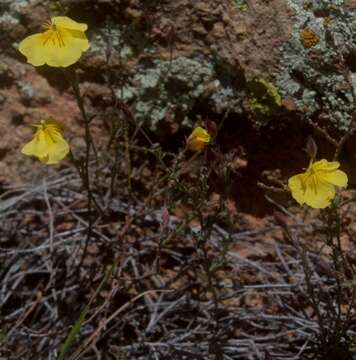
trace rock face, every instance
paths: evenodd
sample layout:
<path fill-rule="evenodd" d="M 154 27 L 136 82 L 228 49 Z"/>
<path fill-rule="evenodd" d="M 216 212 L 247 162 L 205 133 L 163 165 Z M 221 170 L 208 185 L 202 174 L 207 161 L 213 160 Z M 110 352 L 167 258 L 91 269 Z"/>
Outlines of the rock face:
<path fill-rule="evenodd" d="M 318 113 L 339 129 L 347 130 L 350 126 L 355 105 L 355 64 L 356 46 L 352 36 L 355 30 L 356 18 L 355 4 L 348 3 L 340 0 L 326 1 L 327 0 L 312 1 L 288 0 L 288 4 L 293 11 L 294 26 L 291 39 L 283 47 L 279 68 L 276 74 L 276 84 L 283 96 L 294 98 L 298 110 L 310 116 Z"/>
<path fill-rule="evenodd" d="M 326 125 L 345 131 L 350 125 L 355 104 L 355 43 L 352 37 L 355 26 L 356 9 L 354 1 L 330 0 L 214 0 L 204 1 L 178 0 L 172 1 L 134 0 L 121 1 L 63 0 L 59 3 L 55 1 L 15 0 L 2 0 L 0 6 L 0 43 L 2 51 L 0 55 L 0 126 L 4 128 L 4 137 L 15 128 L 36 120 L 38 113 L 48 113 L 64 100 L 72 106 L 74 101 L 60 72 L 46 67 L 35 69 L 28 65 L 16 49 L 18 43 L 24 36 L 38 31 L 50 14 L 67 14 L 76 20 L 88 23 L 91 48 L 78 65 L 87 92 L 88 107 L 97 112 L 105 103 L 104 99 L 110 87 L 119 99 L 128 105 L 135 115 L 148 129 L 158 132 L 168 124 L 170 129 L 190 127 L 201 117 L 212 116 L 218 120 L 227 112 L 249 118 L 257 128 L 296 112 L 323 120 Z M 72 111 L 61 119 L 70 126 L 74 138 L 80 133 L 76 111 Z M 16 150 L 8 149 L 4 161 Z M 100 115 L 96 130 L 100 133 Z"/>
<path fill-rule="evenodd" d="M 152 130 L 156 130 L 158 124 L 167 118 L 175 118 L 178 124 L 193 125 L 192 110 L 198 102 L 214 113 L 220 114 L 228 109 L 238 113 L 246 111 L 245 101 L 249 90 L 255 109 L 259 94 L 250 93 L 252 88 L 247 86 L 248 82 L 257 78 L 267 82 L 273 82 L 274 73 L 277 72 L 282 45 L 286 43 L 291 35 L 292 23 L 290 19 L 292 13 L 285 2 L 281 0 L 274 0 L 268 3 L 261 1 L 252 1 L 248 4 L 228 1 L 195 1 L 180 0 L 173 2 L 162 2 L 159 6 L 152 5 L 147 7 L 146 12 L 140 11 L 140 6 L 130 2 L 123 13 L 127 18 L 125 23 L 120 15 L 109 23 L 102 33 L 94 29 L 93 51 L 96 56 L 95 66 L 105 66 L 103 57 L 108 46 L 106 39 L 112 38 L 111 46 L 115 51 L 109 51 L 115 64 L 124 63 L 127 79 L 121 87 L 117 76 L 113 76 L 116 92 L 126 101 L 132 103 L 138 117 L 144 120 Z M 266 122 L 259 116 L 255 123 Z"/>

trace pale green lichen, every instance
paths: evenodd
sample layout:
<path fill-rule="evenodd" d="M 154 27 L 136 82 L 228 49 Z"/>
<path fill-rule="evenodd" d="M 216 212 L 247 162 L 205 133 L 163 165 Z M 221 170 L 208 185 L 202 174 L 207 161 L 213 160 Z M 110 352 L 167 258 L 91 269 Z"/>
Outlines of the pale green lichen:
<path fill-rule="evenodd" d="M 111 51 L 118 55 L 123 59 L 131 58 L 134 54 L 133 47 L 128 43 L 124 37 L 123 33 L 123 29 L 118 27 L 113 24 L 107 24 L 107 26 L 99 30 L 94 31 L 90 32 L 91 44 L 91 53 L 95 53 L 102 54 L 110 47 L 112 47 Z M 110 39 L 110 44 L 108 43 L 108 39 Z"/>
<path fill-rule="evenodd" d="M 281 104 L 281 97 L 279 93 L 277 88 L 270 82 L 263 79 L 253 79 L 247 83 L 247 95 L 250 107 L 257 117 L 264 123 L 267 122 L 260 118 L 264 117 L 267 118 L 277 111 Z"/>
<path fill-rule="evenodd" d="M 116 90 L 118 96 L 133 104 L 136 116 L 138 118 L 146 121 L 146 123 L 152 130 L 156 130 L 158 124 L 170 114 L 180 113 L 180 122 L 187 121 L 187 117 L 196 102 L 202 94 L 204 90 L 204 83 L 214 75 L 213 64 L 203 59 L 194 59 L 183 57 L 179 57 L 171 61 L 156 59 L 148 62 L 144 61 L 138 64 L 130 81 L 131 85 Z"/>
<path fill-rule="evenodd" d="M 31 82 L 27 81 L 18 80 L 17 82 L 16 80 L 16 84 L 20 93 L 21 93 L 24 98 L 29 99 L 33 98 L 34 94 L 34 90 Z"/>
<path fill-rule="evenodd" d="M 133 26 L 121 24 L 111 21 L 107 21 L 99 28 L 90 28 L 88 32 L 91 42 L 91 53 L 100 55 L 105 54 L 109 50 L 111 56 L 114 58 L 120 57 L 120 61 L 134 60 L 138 59 L 140 55 L 145 54 L 151 55 L 155 53 L 155 49 L 147 38 L 144 32 L 138 30 Z"/>

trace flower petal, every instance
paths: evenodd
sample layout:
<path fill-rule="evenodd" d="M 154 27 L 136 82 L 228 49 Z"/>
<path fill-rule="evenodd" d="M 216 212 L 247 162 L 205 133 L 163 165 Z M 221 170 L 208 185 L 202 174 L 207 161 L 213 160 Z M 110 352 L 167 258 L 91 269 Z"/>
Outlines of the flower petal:
<path fill-rule="evenodd" d="M 82 39 L 71 36 L 69 32 L 61 32 L 66 34 L 63 36 L 64 46 L 60 47 L 55 43 L 49 42 L 44 48 L 46 55 L 46 63 L 51 66 L 58 67 L 66 67 L 71 65 L 78 61 L 81 56 L 82 52 L 88 49 L 89 45 L 87 39 Z"/>
<path fill-rule="evenodd" d="M 32 140 L 26 144 L 24 146 L 21 151 L 24 155 L 33 156 L 35 156 L 39 158 L 47 156 L 48 152 L 48 148 L 44 133 L 40 130 L 38 130 Z"/>
<path fill-rule="evenodd" d="M 312 164 L 312 168 L 316 171 L 321 171 L 319 170 L 328 171 L 333 171 L 339 168 L 340 164 L 340 163 L 336 161 L 330 162 L 329 163 L 326 159 L 322 159 Z"/>
<path fill-rule="evenodd" d="M 51 21 L 54 25 L 68 29 L 81 31 L 82 32 L 86 31 L 88 26 L 84 23 L 79 23 L 73 20 L 68 17 L 64 16 L 58 16 L 52 18 Z"/>
<path fill-rule="evenodd" d="M 56 137 L 55 142 L 48 146 L 48 159 L 46 163 L 49 164 L 54 164 L 58 163 L 66 157 L 69 152 L 70 149 L 68 144 L 61 136 L 57 136 L 59 137 Z"/>
<path fill-rule="evenodd" d="M 201 127 L 198 127 L 194 129 L 190 135 L 187 140 L 187 144 L 188 148 L 192 151 L 199 151 L 203 149 L 205 145 L 207 145 L 211 140 L 211 138 L 209 134 L 205 129 Z"/>
<path fill-rule="evenodd" d="M 316 208 L 323 208 L 327 207 L 335 196 L 335 186 L 346 187 L 348 180 L 346 173 L 338 169 L 340 165 L 339 162 L 329 162 L 325 159 L 315 162 L 311 162 L 305 173 L 299 174 L 290 178 L 288 184 L 293 197 L 300 204 L 305 203 L 311 207 Z"/>
<path fill-rule="evenodd" d="M 311 207 L 320 209 L 329 206 L 332 200 L 335 196 L 335 188 L 332 184 L 322 181 L 318 180 L 315 185 L 308 181 L 306 188 L 305 194 L 304 199 L 305 197 L 305 203 Z"/>
<path fill-rule="evenodd" d="M 82 52 L 86 51 L 90 48 L 90 44 L 84 32 L 75 30 L 68 30 L 68 33 L 69 31 L 71 37 L 76 39 L 79 41 L 81 41 L 81 45 Z"/>
<path fill-rule="evenodd" d="M 21 152 L 26 155 L 33 155 L 37 157 L 40 161 L 46 164 L 55 164 L 59 162 L 69 153 L 70 149 L 69 145 L 66 141 L 62 136 L 61 131 L 61 125 L 51 118 L 47 120 L 41 120 L 40 124 L 35 126 L 38 128 L 35 134 L 34 139 L 24 146 Z"/>
<path fill-rule="evenodd" d="M 190 137 L 194 138 L 195 137 L 200 139 L 198 140 L 208 143 L 210 142 L 210 136 L 208 132 L 203 128 L 202 127 L 198 127 L 194 129 L 190 136 Z"/>
<path fill-rule="evenodd" d="M 302 206 L 305 202 L 305 185 L 304 174 L 297 174 L 299 175 L 292 176 L 288 181 L 288 186 L 291 191 L 292 197 Z"/>
<path fill-rule="evenodd" d="M 27 58 L 27 62 L 35 66 L 40 66 L 45 64 L 47 55 L 43 50 L 43 34 L 36 34 L 29 36 L 20 42 L 18 50 Z"/>
<path fill-rule="evenodd" d="M 206 143 L 207 142 L 201 141 L 198 139 L 193 139 L 188 142 L 188 146 L 191 151 L 196 151 L 194 152 L 200 151 L 205 147 Z"/>
<path fill-rule="evenodd" d="M 343 187 L 347 187 L 348 181 L 348 179 L 347 174 L 340 170 L 334 170 L 336 171 L 328 172 L 322 172 L 317 176 L 325 182 L 327 182 L 336 186 Z"/>
<path fill-rule="evenodd" d="M 55 67 L 66 67 L 71 65 L 78 61 L 81 56 L 82 52 L 86 51 L 90 46 L 89 42 L 84 33 L 79 31 L 62 29 L 56 32 L 48 29 L 46 32 L 29 36 L 22 41 L 19 46 L 19 51 L 26 56 L 28 62 L 35 66 L 40 66 L 46 64 Z"/>

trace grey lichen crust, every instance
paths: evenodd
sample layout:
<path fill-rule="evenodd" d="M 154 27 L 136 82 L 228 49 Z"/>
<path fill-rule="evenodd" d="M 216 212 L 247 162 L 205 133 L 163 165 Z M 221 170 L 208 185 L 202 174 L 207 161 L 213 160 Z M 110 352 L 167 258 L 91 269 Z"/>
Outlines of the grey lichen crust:
<path fill-rule="evenodd" d="M 236 92 L 231 85 L 217 79 L 217 75 L 215 71 L 215 62 L 211 59 L 198 56 L 190 58 L 181 56 L 171 60 L 156 59 L 147 61 L 141 61 L 136 67 L 129 85 L 122 88 L 117 89 L 117 95 L 127 101 L 134 104 L 135 113 L 138 118 L 143 120 L 147 120 L 146 124 L 154 131 L 160 122 L 172 116 L 183 125 L 192 126 L 192 120 L 188 117 L 195 104 L 203 98 L 210 103 L 211 107 L 220 112 L 221 108 L 225 108 L 230 101 L 236 97 Z"/>
<path fill-rule="evenodd" d="M 174 48 L 171 60 L 167 58 L 167 51 L 163 52 L 165 56 L 161 56 L 160 49 L 140 28 L 112 22 L 103 27 L 89 29 L 88 34 L 91 41 L 91 49 L 84 57 L 90 58 L 103 57 L 95 64 L 102 67 L 108 47 L 108 38 L 113 55 L 121 59 L 115 63 L 125 65 L 124 82 L 114 77 L 112 81 L 119 97 L 130 104 L 138 119 L 145 120 L 145 125 L 155 131 L 161 122 L 170 118 L 179 125 L 193 126 L 195 120 L 190 116 L 196 104 L 207 107 L 207 112 L 224 113 L 227 109 L 237 113 L 250 111 L 255 125 L 260 127 L 278 115 L 278 109 L 284 98 L 291 98 L 300 112 L 310 116 L 318 114 L 326 118 L 339 129 L 347 129 L 350 125 L 354 104 L 353 93 L 356 87 L 356 75 L 346 76 L 355 58 L 356 46 L 353 40 L 353 27 L 356 22 L 355 7 L 347 7 L 342 0 L 285 0 L 293 12 L 293 22 L 294 26 L 290 39 L 282 48 L 278 71 L 272 75 L 273 69 L 266 69 L 261 78 L 250 78 L 244 66 L 240 68 L 224 60 L 224 52 L 212 49 L 209 55 L 192 46 L 191 52 L 179 52 Z M 0 0 L 0 23 L 14 24 L 19 22 L 21 12 L 26 7 L 34 4 L 37 0 Z M 235 61 L 244 65 L 243 58 L 246 54 L 248 47 L 238 48 Z M 236 4 L 242 14 L 246 2 L 238 0 Z M 20 84 L 20 90 L 30 90 Z"/>
<path fill-rule="evenodd" d="M 171 60 L 155 60 L 148 62 L 143 62 L 138 65 L 132 80 L 132 86 L 125 87 L 122 91 L 118 90 L 118 95 L 122 94 L 125 100 L 130 101 L 136 98 L 136 103 L 135 108 L 137 116 L 142 119 L 146 119 L 150 121 L 150 128 L 155 129 L 160 121 L 166 118 L 169 113 L 181 113 L 184 120 L 194 103 L 202 94 L 204 90 L 203 84 L 213 75 L 213 69 L 212 64 L 207 61 L 182 57 Z"/>
<path fill-rule="evenodd" d="M 1 0 L 0 3 L 0 23 L 18 24 L 19 22 L 19 18 L 21 10 L 30 4 L 30 0 L 16 0 L 18 1 L 10 0 Z"/>
<path fill-rule="evenodd" d="M 126 27 L 119 28 L 112 24 L 110 24 L 110 35 L 105 28 L 92 37 L 91 53 L 99 54 L 106 50 L 107 45 L 105 39 L 109 37 L 116 40 L 111 45 L 114 51 L 114 56 L 118 56 L 126 63 L 130 61 L 130 75 L 124 85 L 115 85 L 116 94 L 119 98 L 132 105 L 136 118 L 145 121 L 145 125 L 154 131 L 160 122 L 172 114 L 180 113 L 183 121 L 187 119 L 187 115 L 196 101 L 203 92 L 204 84 L 214 73 L 213 64 L 208 60 L 198 57 L 194 58 L 178 57 L 170 60 L 160 58 L 156 53 L 156 49 L 147 44 L 143 50 L 142 45 L 143 40 L 136 36 L 125 37 Z M 139 47 L 147 55 L 136 62 L 136 51 Z"/>
<path fill-rule="evenodd" d="M 242 112 L 241 104 L 244 94 L 243 89 L 236 87 L 236 74 L 232 74 L 220 61 L 219 57 L 202 55 L 198 52 L 190 56 L 182 56 L 174 52 L 171 59 L 161 57 L 156 47 L 148 41 L 142 38 L 142 34 L 136 33 L 129 28 L 111 23 L 109 25 L 90 33 L 91 41 L 91 56 L 105 53 L 107 46 L 106 39 L 111 38 L 112 57 L 120 57 L 120 63 L 129 64 L 129 75 L 123 85 L 119 84 L 114 85 L 118 97 L 131 105 L 137 119 L 144 121 L 146 126 L 153 131 L 157 130 L 159 124 L 168 119 L 172 119 L 174 123 L 185 126 L 192 127 L 195 120 L 190 116 L 193 108 L 197 102 L 202 101 L 213 111 L 221 113 L 233 105 L 236 112 Z"/>
<path fill-rule="evenodd" d="M 329 119 L 332 124 L 341 130 L 345 130 L 349 127 L 354 107 L 353 92 L 355 92 L 355 74 L 353 74 L 351 83 L 344 74 L 351 74 L 349 59 L 354 58 L 356 51 L 356 46 L 353 40 L 353 25 L 356 21 L 356 12 L 350 8 L 346 8 L 343 0 L 287 0 L 294 13 L 295 22 L 292 37 L 284 46 L 279 71 L 276 75 L 276 83 L 283 97 L 287 96 L 293 99 L 296 104 L 298 110 L 307 115 L 318 113 Z"/>
<path fill-rule="evenodd" d="M 351 122 L 354 100 L 353 96 L 355 80 L 354 76 L 349 77 L 344 75 L 349 71 L 350 59 L 356 51 L 352 36 L 352 25 L 356 19 L 355 11 L 346 8 L 342 0 L 286 0 L 294 13 L 294 27 L 290 39 L 281 50 L 281 54 L 279 71 L 274 74 L 267 74 L 267 79 L 276 78 L 271 83 L 282 98 L 291 98 L 300 112 L 310 116 L 318 114 L 328 119 L 329 123 L 343 130 L 347 129 Z M 161 121 L 171 116 L 177 123 L 192 125 L 192 120 L 188 116 L 197 101 L 203 100 L 211 110 L 220 113 L 234 105 L 233 112 L 247 111 L 241 104 L 247 99 L 254 116 L 256 126 L 265 124 L 271 116 L 272 108 L 262 112 L 262 116 L 256 116 L 256 99 L 250 98 L 245 86 L 234 81 L 225 80 L 234 76 L 230 71 L 229 76 L 217 72 L 219 59 L 212 56 L 200 56 L 196 54 L 189 57 L 181 56 L 168 60 L 153 56 L 152 60 L 139 62 L 132 73 L 129 85 L 117 90 L 119 95 L 132 104 L 138 117 L 146 120 L 147 125 L 154 131 Z M 206 96 L 206 84 L 215 81 L 218 86 Z M 260 108 L 267 105 L 262 102 L 257 104 Z M 261 82 L 265 79 L 256 79 Z"/>
<path fill-rule="evenodd" d="M 90 50 L 92 54 L 104 54 L 108 47 L 108 39 L 110 39 L 110 45 L 115 52 L 121 56 L 123 60 L 126 60 L 133 56 L 134 56 L 133 50 L 131 44 L 125 42 L 124 36 L 123 34 L 124 30 L 123 28 L 112 23 L 110 23 L 100 29 L 95 29 L 95 31 L 91 31 L 89 28 L 90 43 L 91 47 Z"/>

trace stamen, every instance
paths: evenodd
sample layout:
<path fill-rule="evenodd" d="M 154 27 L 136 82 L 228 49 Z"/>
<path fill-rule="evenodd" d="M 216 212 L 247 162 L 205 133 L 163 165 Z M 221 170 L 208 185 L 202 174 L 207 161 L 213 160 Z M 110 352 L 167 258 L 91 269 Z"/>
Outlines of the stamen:
<path fill-rule="evenodd" d="M 60 32 L 61 31 L 56 31 L 57 39 L 58 39 L 59 47 L 64 47 L 65 45 L 62 35 Z"/>
<path fill-rule="evenodd" d="M 51 133 L 51 130 L 47 128 L 47 129 L 44 130 L 46 135 L 48 136 L 53 143 L 57 143 L 56 142 Z"/>
<path fill-rule="evenodd" d="M 49 20 L 48 20 L 41 26 L 45 29 L 50 29 L 52 25 L 51 21 Z"/>
<path fill-rule="evenodd" d="M 43 43 L 43 46 L 47 46 L 46 45 L 50 40 L 52 36 L 52 34 L 53 34 L 51 30 L 48 30 L 48 35 L 45 39 Z"/>
<path fill-rule="evenodd" d="M 314 193 L 317 194 L 317 179 L 315 175 L 312 175 L 312 177 L 314 188 Z"/>
<path fill-rule="evenodd" d="M 54 46 L 56 46 L 58 41 L 58 47 L 65 47 L 65 43 L 63 37 L 61 33 L 58 29 L 56 30 L 48 29 L 45 34 L 47 35 L 44 40 L 42 44 L 44 46 L 46 46 L 50 40 L 51 41 Z"/>

